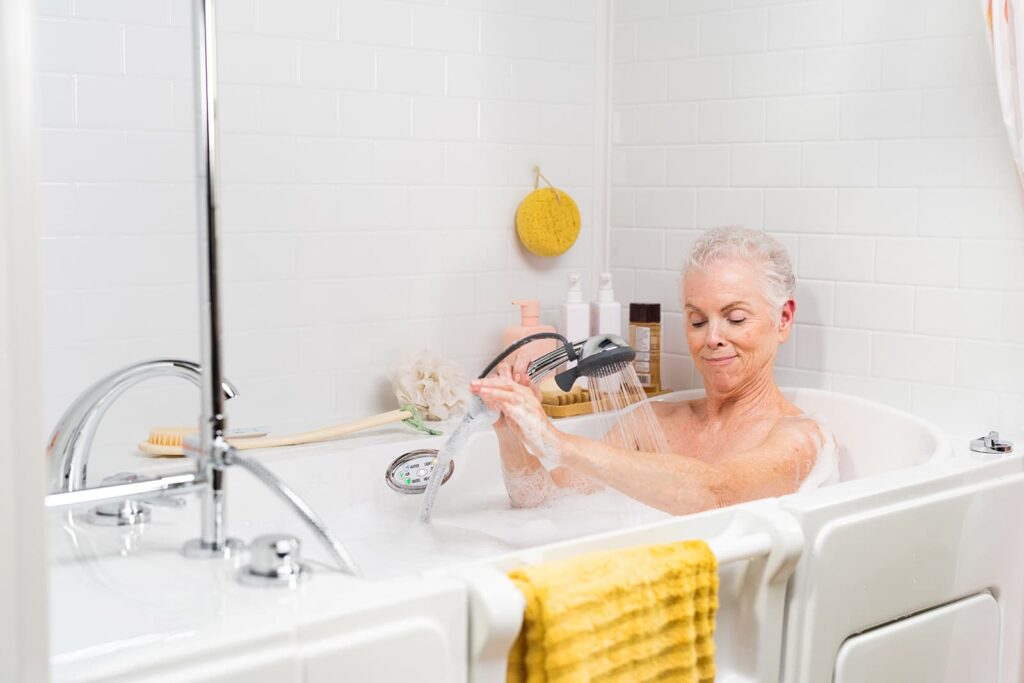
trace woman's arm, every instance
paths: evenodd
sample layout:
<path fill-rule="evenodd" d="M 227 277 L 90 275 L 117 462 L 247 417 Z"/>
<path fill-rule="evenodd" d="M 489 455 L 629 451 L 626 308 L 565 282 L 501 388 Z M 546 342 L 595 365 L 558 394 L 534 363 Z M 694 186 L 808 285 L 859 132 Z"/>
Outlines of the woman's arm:
<path fill-rule="evenodd" d="M 554 428 L 532 395 L 510 382 L 494 381 L 478 388 L 480 395 L 503 412 L 509 425 L 523 442 L 549 466 L 563 465 L 589 478 L 617 489 L 640 501 L 673 514 L 686 514 L 758 498 L 781 495 L 795 491 L 814 463 L 819 445 L 816 431 L 793 422 L 780 423 L 761 445 L 713 463 L 682 455 L 639 452 L 563 433 Z"/>

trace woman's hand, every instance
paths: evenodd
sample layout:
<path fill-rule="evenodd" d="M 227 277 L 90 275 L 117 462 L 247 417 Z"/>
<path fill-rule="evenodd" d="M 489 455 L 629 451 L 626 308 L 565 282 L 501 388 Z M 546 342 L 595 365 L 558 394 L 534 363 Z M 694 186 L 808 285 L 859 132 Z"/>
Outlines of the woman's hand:
<path fill-rule="evenodd" d="M 496 378 L 512 381 L 530 389 L 540 403 L 542 396 L 540 391 L 529 378 L 527 371 L 530 360 L 526 354 L 516 352 L 494 369 L 489 377 L 484 380 L 473 380 L 470 386 L 471 392 L 478 395 L 477 386 L 481 386 L 483 382 Z M 494 424 L 495 429 L 500 430 L 509 428 L 509 423 L 503 413 Z M 489 404 L 485 397 L 480 396 L 484 403 L 491 411 L 500 411 L 499 406 Z"/>
<path fill-rule="evenodd" d="M 554 428 L 541 406 L 538 390 L 530 384 L 527 377 L 524 385 L 525 373 L 507 375 L 499 370 L 498 376 L 472 382 L 471 391 L 479 396 L 489 409 L 501 412 L 500 426 L 511 430 L 533 455 L 540 459 L 549 468 L 558 466 L 562 452 L 562 434 Z"/>

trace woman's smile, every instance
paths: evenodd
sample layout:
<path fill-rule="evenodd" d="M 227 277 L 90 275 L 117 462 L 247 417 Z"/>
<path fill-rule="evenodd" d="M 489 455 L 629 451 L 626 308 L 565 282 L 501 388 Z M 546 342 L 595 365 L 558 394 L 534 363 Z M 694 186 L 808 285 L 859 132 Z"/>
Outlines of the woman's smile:
<path fill-rule="evenodd" d="M 717 366 L 722 366 L 726 365 L 730 363 L 738 357 L 735 355 L 731 355 L 733 356 L 710 358 L 703 358 L 704 362 L 710 365 Z"/>

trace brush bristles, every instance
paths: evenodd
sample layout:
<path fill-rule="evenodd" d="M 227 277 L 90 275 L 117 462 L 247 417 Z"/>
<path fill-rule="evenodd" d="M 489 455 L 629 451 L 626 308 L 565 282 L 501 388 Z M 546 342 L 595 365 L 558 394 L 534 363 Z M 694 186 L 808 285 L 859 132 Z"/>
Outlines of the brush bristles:
<path fill-rule="evenodd" d="M 186 436 L 197 432 L 197 429 L 193 427 L 165 427 L 163 428 L 155 428 L 150 431 L 148 441 L 152 445 L 172 447 L 181 447 Z"/>

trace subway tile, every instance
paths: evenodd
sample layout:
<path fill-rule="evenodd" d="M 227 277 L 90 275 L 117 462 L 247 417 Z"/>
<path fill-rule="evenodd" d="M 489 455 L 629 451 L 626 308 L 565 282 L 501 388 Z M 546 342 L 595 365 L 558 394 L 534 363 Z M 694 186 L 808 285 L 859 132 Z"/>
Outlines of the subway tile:
<path fill-rule="evenodd" d="M 268 86 L 262 88 L 260 101 L 263 127 L 266 132 L 284 134 L 307 135 L 335 135 L 338 130 L 338 95 L 332 91 Z"/>
<path fill-rule="evenodd" d="M 766 139 L 772 141 L 835 140 L 839 135 L 840 109 L 839 98 L 832 96 L 771 98 L 767 101 L 766 122 Z"/>
<path fill-rule="evenodd" d="M 324 42 L 300 41 L 298 45 L 298 81 L 301 86 L 344 89 L 349 90 L 368 90 L 374 86 L 375 57 L 372 49 L 364 46 Z"/>
<path fill-rule="evenodd" d="M 771 144 L 732 145 L 731 176 L 731 184 L 736 187 L 750 186 L 759 187 L 798 186 L 800 179 L 800 146 L 796 144 Z"/>
<path fill-rule="evenodd" d="M 442 184 L 444 179 L 444 148 L 441 143 L 431 142 L 378 141 L 373 143 L 373 158 L 372 169 L 375 182 L 394 184 Z"/>
<path fill-rule="evenodd" d="M 825 389 L 831 389 L 832 377 L 831 373 L 812 371 L 786 367 L 774 367 L 773 372 L 776 383 L 782 387 Z"/>
<path fill-rule="evenodd" d="M 1024 290 L 1024 270 L 1018 267 L 1024 258 L 1024 241 L 976 241 L 966 240 L 961 243 L 960 262 L 960 278 L 959 283 L 961 287 L 975 289 L 996 289 L 1006 291 L 1017 291 Z"/>
<path fill-rule="evenodd" d="M 430 228 L 471 229 L 480 225 L 479 197 L 476 189 L 471 187 L 464 188 L 448 187 L 414 187 L 409 189 L 409 213 L 415 228 Z"/>
<path fill-rule="evenodd" d="M 879 175 L 879 156 L 877 144 L 873 142 L 837 142 L 833 143 L 807 143 L 803 146 L 802 169 L 802 181 L 805 186 L 862 187 L 875 185 Z"/>
<path fill-rule="evenodd" d="M 767 9 L 752 9 L 729 12 L 712 13 L 701 16 L 700 35 L 700 47 L 702 55 L 717 55 L 728 54 L 732 55 L 749 52 L 762 52 L 767 45 L 768 31 Z"/>
<path fill-rule="evenodd" d="M 622 109 L 622 121 L 621 144 L 679 144 L 696 142 L 698 125 L 698 105 L 694 103 L 674 103 L 670 104 L 647 104 Z"/>
<path fill-rule="evenodd" d="M 797 355 L 797 367 L 801 369 L 864 375 L 869 373 L 871 358 L 871 333 L 864 330 L 854 330 L 798 325 L 796 329 Z"/>
<path fill-rule="evenodd" d="M 42 127 L 59 128 L 71 128 L 75 126 L 76 116 L 75 89 L 75 79 L 71 76 L 52 74 L 38 74 L 36 81 L 38 96 L 38 110 L 39 122 Z"/>
<path fill-rule="evenodd" d="M 256 0 L 220 0 L 217 5 L 217 21 L 218 31 L 233 32 L 255 32 L 257 28 L 257 19 Z M 180 21 L 173 22 L 178 25 L 190 25 L 190 7 L 184 3 L 172 2 L 172 14 L 178 13 L 180 7 Z"/>
<path fill-rule="evenodd" d="M 732 0 L 669 0 L 669 14 L 673 15 L 680 14 L 697 14 L 732 9 Z"/>
<path fill-rule="evenodd" d="M 672 146 L 667 148 L 667 184 L 677 186 L 725 186 L 729 184 L 730 164 L 730 148 L 726 145 L 692 145 L 688 146 Z"/>
<path fill-rule="evenodd" d="M 732 60 L 728 57 L 706 58 L 668 61 L 668 101 L 684 101 L 728 98 L 731 92 L 732 72 Z"/>
<path fill-rule="evenodd" d="M 434 49 L 447 51 L 474 52 L 480 48 L 480 16 L 477 12 L 454 8 L 423 5 L 415 5 L 412 9 L 412 45 L 417 48 Z"/>
<path fill-rule="evenodd" d="M 512 57 L 581 63 L 592 63 L 594 51 L 593 25 L 588 23 L 570 22 L 539 17 L 490 14 L 481 15 L 481 52 L 488 54 Z"/>
<path fill-rule="evenodd" d="M 40 72 L 57 72 L 73 74 L 122 74 L 123 37 L 121 26 L 109 23 L 72 21 L 53 19 L 41 19 L 36 23 L 38 34 L 37 67 Z"/>
<path fill-rule="evenodd" d="M 616 24 L 613 29 L 614 33 L 614 37 L 612 41 L 612 64 L 622 64 L 635 61 L 637 57 L 637 24 Z"/>
<path fill-rule="evenodd" d="M 449 96 L 464 97 L 478 97 L 492 99 L 507 99 L 511 97 L 512 89 L 511 60 L 506 57 L 499 57 L 475 55 L 450 54 L 445 56 L 445 94 Z"/>
<path fill-rule="evenodd" d="M 224 182 L 285 182 L 295 179 L 297 172 L 301 173 L 307 163 L 303 160 L 302 147 L 297 147 L 294 139 L 272 136 L 257 135 L 223 134 L 221 141 L 222 149 L 221 176 Z"/>
<path fill-rule="evenodd" d="M 921 235 L 937 237 L 958 237 L 972 239 L 997 238 L 1010 236 L 1012 226 L 1016 226 L 1021 212 L 1019 191 L 958 189 L 922 190 L 920 194 L 919 222 Z"/>
<path fill-rule="evenodd" d="M 637 26 L 638 33 L 637 56 L 639 60 L 652 60 L 673 59 L 697 56 L 699 52 L 700 30 L 700 17 L 683 15 L 665 18 L 663 17 L 639 22 Z"/>
<path fill-rule="evenodd" d="M 649 18 L 667 16 L 668 12 L 668 0 L 632 0 L 629 2 L 622 2 L 614 3 L 614 19 L 617 23 Z"/>
<path fill-rule="evenodd" d="M 592 65 L 566 64 L 532 60 L 513 59 L 511 63 L 511 97 L 516 100 L 558 104 L 592 104 L 594 97 L 594 75 Z"/>
<path fill-rule="evenodd" d="M 816 279 L 842 281 L 871 282 L 874 271 L 874 239 L 859 237 L 801 235 L 799 241 L 799 255 L 798 276 Z"/>
<path fill-rule="evenodd" d="M 364 230 L 378 228 L 396 228 L 411 226 L 410 199 L 410 189 L 392 186 L 346 185 L 339 188 L 339 207 L 337 220 L 343 228 Z"/>
<path fill-rule="evenodd" d="M 667 93 L 667 67 L 665 63 L 640 63 L 620 65 L 613 68 L 612 81 L 612 91 L 615 104 L 626 104 L 665 101 Z"/>
<path fill-rule="evenodd" d="M 100 78 L 83 76 L 76 79 L 76 89 L 78 105 L 78 125 L 84 128 L 100 128 L 167 129 L 172 128 L 173 96 L 170 82 L 151 79 L 131 78 Z"/>
<path fill-rule="evenodd" d="M 1000 326 L 1001 296 L 996 293 L 951 289 L 921 288 L 917 290 L 914 332 L 953 338 L 967 338 L 996 340 L 1000 338 Z"/>
<path fill-rule="evenodd" d="M 161 77 L 184 79 L 192 79 L 192 56 L 190 31 L 182 27 L 137 26 L 129 25 L 124 28 L 124 70 L 126 74 L 150 78 Z M 225 80 L 230 80 L 224 62 L 231 64 L 234 56 L 229 54 L 228 47 L 231 43 L 225 38 L 219 41 L 218 60 L 219 71 Z"/>
<path fill-rule="evenodd" d="M 963 146 L 962 171 L 962 183 L 964 187 L 981 188 L 979 187 L 1011 189 L 1017 191 L 1017 171 L 1012 156 L 1010 146 L 999 136 L 989 138 L 962 138 Z"/>
<path fill-rule="evenodd" d="M 842 93 L 876 90 L 881 86 L 881 45 L 856 45 L 807 50 L 804 54 L 803 94 Z"/>
<path fill-rule="evenodd" d="M 696 194 L 694 190 L 678 188 L 652 188 L 635 190 L 636 226 L 644 228 L 694 228 L 696 219 Z"/>
<path fill-rule="evenodd" d="M 369 3 L 358 0 L 341 0 L 339 16 L 339 34 L 342 42 L 381 46 L 406 47 L 411 46 L 412 34 L 412 6 L 403 3 L 380 1 Z"/>
<path fill-rule="evenodd" d="M 965 36 L 893 42 L 882 44 L 882 89 L 940 87 L 990 83 L 992 67 L 983 42 L 976 41 L 973 37 Z"/>
<path fill-rule="evenodd" d="M 339 0 L 304 0 L 300 3 L 293 3 L 286 0 L 257 0 L 258 31 L 262 34 L 283 36 L 319 40 L 334 40 L 338 39 L 339 13 Z"/>
<path fill-rule="evenodd" d="M 672 230 L 665 233 L 665 251 L 663 268 L 670 272 L 678 273 L 682 271 L 687 261 L 689 255 L 696 240 L 701 233 L 694 230 Z M 637 271 L 636 276 L 637 283 L 641 279 L 641 271 Z M 674 298 L 679 299 L 678 291 Z"/>
<path fill-rule="evenodd" d="M 38 159 L 40 180 L 46 182 L 106 182 L 126 179 L 124 170 L 125 146 L 124 134 L 116 131 L 41 130 L 38 135 Z"/>
<path fill-rule="evenodd" d="M 380 90 L 398 92 L 408 94 L 444 94 L 444 57 L 441 53 L 416 50 L 378 49 L 376 52 L 377 86 Z"/>
<path fill-rule="evenodd" d="M 666 149 L 655 147 L 648 148 L 640 147 L 617 149 L 618 154 L 613 154 L 612 167 L 613 182 L 629 186 L 660 186 L 665 184 L 666 176 Z"/>
<path fill-rule="evenodd" d="M 439 97 L 414 97 L 412 104 L 412 134 L 414 138 L 442 140 L 475 140 L 478 136 L 478 110 L 477 103 L 472 101 Z"/>
<path fill-rule="evenodd" d="M 820 281 L 801 278 L 797 280 L 794 295 L 794 299 L 796 303 L 796 323 L 833 326 L 835 316 L 835 283 L 828 281 Z"/>
<path fill-rule="evenodd" d="M 71 0 L 40 0 L 34 4 L 38 15 L 44 16 L 67 17 L 73 14 Z"/>
<path fill-rule="evenodd" d="M 899 92 L 861 93 L 843 95 L 841 99 L 841 138 L 857 140 L 918 137 L 921 132 L 922 102 L 921 94 L 916 91 Z"/>
<path fill-rule="evenodd" d="M 1007 293 L 1002 296 L 1002 321 L 1001 328 L 1003 341 L 1024 343 L 1024 294 L 1017 294 Z"/>
<path fill-rule="evenodd" d="M 842 233 L 880 235 L 912 235 L 916 232 L 918 209 L 918 191 L 910 189 L 839 189 L 838 231 Z"/>
<path fill-rule="evenodd" d="M 664 234 L 662 230 L 612 229 L 610 237 L 610 250 L 614 261 L 618 267 L 649 268 L 661 265 L 665 249 L 664 244 Z"/>
<path fill-rule="evenodd" d="M 765 191 L 764 212 L 765 229 L 771 231 L 825 233 L 835 232 L 837 221 L 837 191 L 830 189 L 771 189 Z"/>
<path fill-rule="evenodd" d="M 228 83 L 250 83 L 264 85 L 286 85 L 296 83 L 298 78 L 298 51 L 295 41 L 285 38 L 244 34 L 226 33 L 218 38 L 218 72 L 222 81 Z M 187 41 L 184 48 L 188 48 Z M 187 73 L 181 77 L 188 77 Z"/>
<path fill-rule="evenodd" d="M 40 245 L 42 274 L 48 290 L 84 290 L 144 287 L 185 284 L 193 282 L 196 257 L 194 240 L 190 235 L 113 236 L 42 239 Z"/>
<path fill-rule="evenodd" d="M 732 95 L 738 97 L 794 95 L 801 93 L 803 63 L 802 52 L 777 52 L 748 55 L 738 55 L 733 58 L 733 72 Z"/>
<path fill-rule="evenodd" d="M 957 282 L 958 266 L 958 243 L 953 240 L 947 240 L 916 238 L 883 238 L 876 241 L 876 281 L 884 283 L 935 286 L 955 286 Z"/>
<path fill-rule="evenodd" d="M 264 132 L 264 118 L 261 99 L 261 87 L 253 85 L 221 84 L 218 89 L 218 108 L 220 131 L 225 134 L 240 133 L 257 133 Z M 189 98 L 190 108 L 193 99 Z"/>
<path fill-rule="evenodd" d="M 508 180 L 509 152 L 508 146 L 499 144 L 469 143 L 448 142 L 445 146 L 445 180 L 447 184 L 475 186 L 502 185 Z"/>
<path fill-rule="evenodd" d="M 664 271 L 640 270 L 636 274 L 635 300 L 661 302 L 663 312 L 682 313 L 681 294 L 681 273 L 677 270 Z M 680 317 L 676 323 L 678 332 L 682 330 L 684 322 Z M 685 343 L 679 353 L 686 353 Z"/>
<path fill-rule="evenodd" d="M 296 248 L 298 239 L 294 235 L 247 233 L 239 234 L 225 233 L 221 250 L 222 258 L 222 271 L 225 282 L 254 282 L 295 278 L 298 274 L 296 267 Z"/>
<path fill-rule="evenodd" d="M 636 223 L 634 217 L 634 190 L 612 187 L 609 194 L 609 215 L 610 225 L 615 228 L 634 227 Z"/>
<path fill-rule="evenodd" d="M 901 332 L 909 332 L 913 330 L 914 316 L 914 288 L 903 286 L 859 284 L 838 282 L 836 286 L 835 299 L 835 322 L 836 326 L 875 330 Z"/>
<path fill-rule="evenodd" d="M 590 108 L 571 105 L 554 105 L 512 102 L 481 101 L 480 106 L 480 139 L 487 142 L 502 142 L 531 144 L 580 145 L 592 144 L 593 136 L 593 122 Z"/>
<path fill-rule="evenodd" d="M 473 272 L 502 269 L 508 261 L 508 233 L 503 230 L 474 230 L 445 230 L 440 243 L 443 247 L 441 257 L 441 273 Z"/>
<path fill-rule="evenodd" d="M 713 189 L 705 188 L 698 191 L 698 227 L 704 229 L 724 225 L 741 225 L 753 229 L 761 229 L 763 225 L 763 191 L 758 189 Z"/>
<path fill-rule="evenodd" d="M 842 3 L 837 0 L 830 0 L 823 2 L 807 2 L 782 5 L 770 8 L 769 15 L 768 47 L 773 50 L 807 48 L 834 45 L 840 41 L 842 30 Z"/>
<path fill-rule="evenodd" d="M 757 142 L 763 140 L 765 127 L 765 104 L 763 100 L 706 101 L 700 104 L 700 119 L 699 140 L 703 143 L 726 142 Z"/>
<path fill-rule="evenodd" d="M 340 94 L 339 109 L 339 125 L 341 135 L 345 137 L 368 138 L 408 138 L 410 134 L 411 109 L 410 98 L 405 95 L 382 93 L 364 93 L 344 92 Z"/>
<path fill-rule="evenodd" d="M 90 19 L 111 23 L 118 22 L 152 24 L 167 24 L 170 19 L 170 4 L 168 0 L 154 0 L 150 2 L 141 3 L 130 0 L 74 0 L 74 13 L 77 18 Z"/>
<path fill-rule="evenodd" d="M 995 136 L 1002 137 L 1004 130 L 999 100 L 992 86 L 966 87 L 933 90 L 927 90 L 922 93 L 923 103 L 922 109 L 923 115 L 920 124 L 920 134 L 925 137 L 971 137 Z"/>
<path fill-rule="evenodd" d="M 872 340 L 872 364 L 871 373 L 877 377 L 935 384 L 952 384 L 954 376 L 955 350 L 956 340 L 905 334 L 876 333 Z"/>
<path fill-rule="evenodd" d="M 290 153 L 288 146 L 295 145 L 297 153 L 297 161 L 290 167 L 296 169 L 289 172 L 287 166 L 281 175 L 307 183 L 330 183 L 365 182 L 373 177 L 372 170 L 368 173 L 374 164 L 373 143 L 365 140 L 319 139 L 307 139 L 274 141 L 275 146 L 282 148 L 272 154 L 280 156 L 286 164 Z"/>
<path fill-rule="evenodd" d="M 1016 392 L 1024 385 L 1024 364 L 1020 363 L 1020 345 L 961 340 L 957 340 L 955 381 L 958 387 L 988 391 Z"/>

